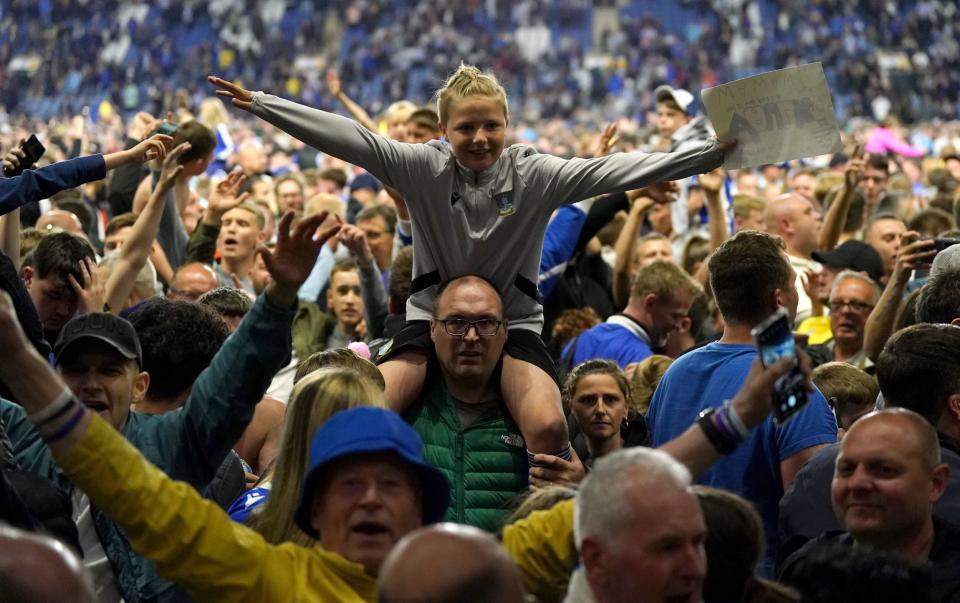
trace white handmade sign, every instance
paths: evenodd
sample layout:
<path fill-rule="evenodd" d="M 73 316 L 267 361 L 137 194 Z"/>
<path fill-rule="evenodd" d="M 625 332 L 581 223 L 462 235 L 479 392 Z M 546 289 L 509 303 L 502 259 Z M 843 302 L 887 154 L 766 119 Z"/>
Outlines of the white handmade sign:
<path fill-rule="evenodd" d="M 793 159 L 841 152 L 841 141 L 830 93 L 820 62 L 770 72 L 701 90 L 702 102 L 720 140 L 737 139 L 738 147 L 726 155 L 724 167 L 728 169 L 741 169 Z"/>

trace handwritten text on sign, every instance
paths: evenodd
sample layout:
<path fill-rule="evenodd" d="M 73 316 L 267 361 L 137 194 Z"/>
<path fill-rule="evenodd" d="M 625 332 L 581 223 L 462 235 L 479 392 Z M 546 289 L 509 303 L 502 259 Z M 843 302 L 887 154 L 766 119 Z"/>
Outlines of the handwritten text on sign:
<path fill-rule="evenodd" d="M 770 72 L 702 90 L 703 105 L 721 140 L 738 139 L 738 148 L 727 154 L 724 166 L 728 169 L 738 169 L 841 151 L 839 131 L 827 83 L 820 62 Z"/>

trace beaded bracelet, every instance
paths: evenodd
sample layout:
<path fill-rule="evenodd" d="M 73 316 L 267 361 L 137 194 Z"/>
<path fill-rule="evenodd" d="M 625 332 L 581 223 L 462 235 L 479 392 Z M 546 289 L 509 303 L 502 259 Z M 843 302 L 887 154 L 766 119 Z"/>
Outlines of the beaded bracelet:
<path fill-rule="evenodd" d="M 728 422 L 738 433 L 743 440 L 747 439 L 750 435 L 751 431 L 745 424 L 737 412 L 732 406 L 732 400 L 726 400 L 723 406 L 723 410 Z"/>
<path fill-rule="evenodd" d="M 709 408 L 700 413 L 697 423 L 701 428 L 709 441 L 720 454 L 728 454 L 737 448 L 740 442 L 739 437 L 731 437 L 732 432 L 728 431 L 722 431 L 716 420 L 717 408 Z"/>
<path fill-rule="evenodd" d="M 43 440 L 49 445 L 63 438 L 71 432 L 78 424 L 86 412 L 86 407 L 79 404 L 76 413 L 59 429 L 54 433 L 48 436 L 42 436 Z"/>

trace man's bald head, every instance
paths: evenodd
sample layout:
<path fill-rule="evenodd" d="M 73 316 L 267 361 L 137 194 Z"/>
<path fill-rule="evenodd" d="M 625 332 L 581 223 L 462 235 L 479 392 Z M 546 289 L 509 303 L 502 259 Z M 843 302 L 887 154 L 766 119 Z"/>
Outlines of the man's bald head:
<path fill-rule="evenodd" d="M 168 293 L 168 298 L 172 300 L 189 301 L 195 301 L 203 294 L 214 289 L 219 286 L 217 275 L 210 266 L 197 262 L 182 265 L 175 273 L 171 287 Z"/>
<path fill-rule="evenodd" d="M 84 229 L 81 222 L 77 216 L 71 212 L 58 209 L 53 209 L 40 217 L 36 224 L 36 228 L 42 231 L 58 229 L 85 237 Z"/>
<path fill-rule="evenodd" d="M 90 578 L 79 559 L 62 544 L 56 540 L 22 531 L 0 523 L 0 597 L 4 601 L 16 601 L 22 603 L 40 603 L 54 601 L 65 603 L 93 603 L 95 598 Z"/>
<path fill-rule="evenodd" d="M 518 570 L 504 550 L 492 536 L 476 528 L 455 524 L 439 524 L 412 532 L 398 542 L 384 562 L 380 572 L 379 589 L 381 603 L 521 603 L 524 599 L 524 591 Z M 429 579 L 425 579 L 424 571 L 429 568 Z"/>
<path fill-rule="evenodd" d="M 455 293 L 462 289 L 467 288 L 473 289 L 485 298 L 492 302 L 497 304 L 500 317 L 503 315 L 503 310 L 502 299 L 499 292 L 491 282 L 481 277 L 472 275 L 467 275 L 453 279 L 442 285 L 437 295 L 435 302 L 436 311 L 440 316 L 440 307 Z"/>
<path fill-rule="evenodd" d="M 796 193 L 788 193 L 778 197 L 767 205 L 765 216 L 766 228 L 769 233 L 780 235 L 786 241 L 788 254 L 799 257 L 808 257 L 817 246 L 822 217 L 810 200 Z"/>

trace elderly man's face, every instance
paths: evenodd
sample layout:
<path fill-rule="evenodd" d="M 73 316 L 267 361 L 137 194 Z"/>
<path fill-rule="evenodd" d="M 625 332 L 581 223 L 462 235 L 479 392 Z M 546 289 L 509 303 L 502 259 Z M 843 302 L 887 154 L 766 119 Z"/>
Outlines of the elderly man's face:
<path fill-rule="evenodd" d="M 855 423 L 842 441 L 832 484 L 832 503 L 837 518 L 857 540 L 881 544 L 902 542 L 918 531 L 929 518 L 932 504 L 942 495 L 945 479 L 939 481 L 934 470 L 924 458 L 922 441 L 915 426 L 905 418 L 894 416 L 869 416 Z"/>
<path fill-rule="evenodd" d="M 697 498 L 691 491 L 673 486 L 666 486 L 632 493 L 633 519 L 619 530 L 618 542 L 598 545 L 584 543 L 584 564 L 592 589 L 604 592 L 609 603 L 641 602 L 646 603 L 701 603 L 703 582 L 706 574 L 706 558 L 703 546 L 706 533 L 706 528 Z"/>
<path fill-rule="evenodd" d="M 502 306 L 498 294 L 487 284 L 478 280 L 465 280 L 452 283 L 437 302 L 437 319 L 431 322 L 431 335 L 441 367 L 448 377 L 480 381 L 486 380 L 492 373 L 500 357 L 506 338 L 506 326 L 503 322 Z M 469 321 L 475 324 L 465 326 Z"/>
<path fill-rule="evenodd" d="M 869 283 L 857 278 L 844 278 L 836 287 L 829 298 L 831 331 L 835 340 L 855 342 L 862 345 L 866 320 L 869 316 L 874 306 L 874 289 Z"/>
<path fill-rule="evenodd" d="M 376 577 L 384 559 L 396 543 L 406 534 L 422 526 L 422 507 L 420 482 L 412 468 L 393 453 L 367 453 L 354 455 L 333 462 L 326 471 L 326 477 L 318 490 L 313 503 L 311 525 L 319 534 L 319 544 L 325 549 L 363 566 L 368 575 Z"/>

